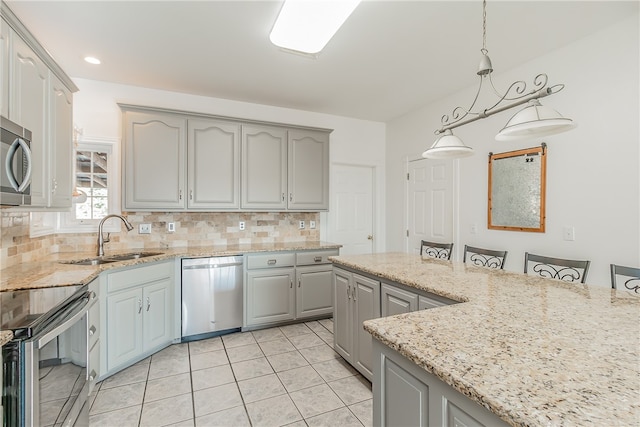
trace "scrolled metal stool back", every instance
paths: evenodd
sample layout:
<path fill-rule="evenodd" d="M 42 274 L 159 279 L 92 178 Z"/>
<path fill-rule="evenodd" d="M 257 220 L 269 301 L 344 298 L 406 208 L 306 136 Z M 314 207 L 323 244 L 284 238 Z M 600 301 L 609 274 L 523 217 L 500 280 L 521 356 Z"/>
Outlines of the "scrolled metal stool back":
<path fill-rule="evenodd" d="M 499 251 L 473 247 L 465 245 L 464 251 L 463 262 L 467 263 L 467 257 L 471 264 L 478 266 L 499 269 L 503 269 L 507 254 L 507 251 Z"/>
<path fill-rule="evenodd" d="M 554 258 L 525 253 L 525 261 L 524 272 L 528 274 L 528 266 L 530 262 L 533 263 L 532 271 L 536 273 L 541 277 L 561 280 L 569 282 L 576 282 L 585 283 L 586 278 L 591 261 L 583 261 Z"/>
<path fill-rule="evenodd" d="M 453 243 L 443 244 L 442 243 L 430 242 L 422 240 L 420 254 L 428 256 L 432 258 L 450 260 L 452 253 Z"/>
<path fill-rule="evenodd" d="M 623 288 L 634 292 L 640 295 L 640 268 L 628 267 L 612 264 L 611 265 L 611 273 L 612 289 L 618 289 L 617 282 L 617 276 L 624 276 L 625 280 L 623 284 Z"/>

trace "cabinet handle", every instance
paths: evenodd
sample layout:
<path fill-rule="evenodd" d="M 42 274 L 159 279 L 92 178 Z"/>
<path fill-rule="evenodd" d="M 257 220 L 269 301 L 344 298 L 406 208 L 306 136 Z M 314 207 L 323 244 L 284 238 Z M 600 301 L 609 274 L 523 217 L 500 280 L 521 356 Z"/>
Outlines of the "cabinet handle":
<path fill-rule="evenodd" d="M 141 299 L 138 299 L 138 306 L 139 304 L 138 313 L 139 315 L 142 311 L 142 303 Z"/>
<path fill-rule="evenodd" d="M 89 375 L 89 381 L 93 381 L 97 376 L 97 373 L 92 369 L 90 374 Z"/>
<path fill-rule="evenodd" d="M 193 190 L 190 190 L 190 196 L 189 194 L 190 200 L 193 200 Z"/>
<path fill-rule="evenodd" d="M 289 201 L 293 201 L 293 196 L 291 192 L 289 195 Z"/>
<path fill-rule="evenodd" d="M 147 297 L 147 306 L 146 311 L 148 312 L 150 308 L 150 299 L 151 298 Z"/>
<path fill-rule="evenodd" d="M 347 289 L 347 293 L 348 299 L 351 299 L 350 288 L 352 287 L 348 286 Z"/>
<path fill-rule="evenodd" d="M 290 287 L 292 290 L 293 286 L 293 282 L 294 281 L 290 280 Z"/>
<path fill-rule="evenodd" d="M 89 336 L 93 336 L 94 335 L 96 331 L 96 328 L 93 324 L 89 329 L 88 334 L 89 332 Z"/>
<path fill-rule="evenodd" d="M 182 200 L 182 191 L 180 188 L 179 193 L 179 200 Z"/>
<path fill-rule="evenodd" d="M 267 261 L 267 264 L 270 265 L 275 265 L 277 261 L 276 259 L 271 259 Z"/>
<path fill-rule="evenodd" d="M 282 200 L 284 203 L 285 199 L 285 194 L 283 191 L 282 196 Z"/>
<path fill-rule="evenodd" d="M 317 256 L 315 257 L 314 258 L 314 262 L 320 262 L 322 261 L 322 257 L 321 256 Z"/>
<path fill-rule="evenodd" d="M 357 301 L 356 294 L 357 289 L 355 285 L 352 290 L 352 295 L 354 303 L 355 302 Z"/>
<path fill-rule="evenodd" d="M 299 278 L 298 281 L 298 288 L 302 287 L 301 286 L 301 278 Z"/>

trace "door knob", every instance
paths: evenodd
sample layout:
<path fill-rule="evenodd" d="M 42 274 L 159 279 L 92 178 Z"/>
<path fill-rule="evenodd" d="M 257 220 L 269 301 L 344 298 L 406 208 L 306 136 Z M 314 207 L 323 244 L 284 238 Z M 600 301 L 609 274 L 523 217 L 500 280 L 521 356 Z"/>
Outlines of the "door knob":
<path fill-rule="evenodd" d="M 373 240 L 373 235 L 368 235 L 367 238 L 369 240 Z"/>

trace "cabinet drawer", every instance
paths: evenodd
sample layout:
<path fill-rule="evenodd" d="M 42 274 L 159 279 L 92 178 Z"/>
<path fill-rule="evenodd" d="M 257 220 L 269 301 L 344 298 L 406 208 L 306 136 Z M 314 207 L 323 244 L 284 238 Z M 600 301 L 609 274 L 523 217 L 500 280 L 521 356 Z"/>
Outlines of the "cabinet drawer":
<path fill-rule="evenodd" d="M 247 270 L 269 268 L 290 267 L 295 265 L 295 253 L 291 252 L 286 252 L 284 253 L 280 253 L 260 255 L 251 255 L 247 256 Z"/>
<path fill-rule="evenodd" d="M 123 270 L 118 272 L 110 273 L 107 278 L 107 292 L 113 292 L 139 286 L 151 282 L 172 276 L 173 262 L 165 262 L 165 263 Z"/>
<path fill-rule="evenodd" d="M 340 253 L 338 249 L 331 250 L 312 251 L 298 252 L 296 254 L 296 264 L 300 266 L 303 265 L 326 264 L 330 263 L 328 257 L 332 256 L 336 256 Z"/>

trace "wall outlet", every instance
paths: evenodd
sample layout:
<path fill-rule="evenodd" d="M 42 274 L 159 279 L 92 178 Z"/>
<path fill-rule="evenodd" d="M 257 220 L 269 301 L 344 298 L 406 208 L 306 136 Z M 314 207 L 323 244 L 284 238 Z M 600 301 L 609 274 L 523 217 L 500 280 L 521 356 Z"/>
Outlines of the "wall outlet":
<path fill-rule="evenodd" d="M 311 229 L 315 229 L 316 227 L 316 222 L 312 220 L 310 221 L 309 222 L 309 228 Z"/>
<path fill-rule="evenodd" d="M 470 234 L 476 234 L 477 232 L 477 224 L 475 223 L 473 223 L 470 228 Z"/>
<path fill-rule="evenodd" d="M 171 233 L 175 232 L 175 223 L 173 222 L 168 222 L 167 225 L 167 230 L 170 234 Z"/>
<path fill-rule="evenodd" d="M 139 224 L 139 234 L 151 234 L 151 224 Z"/>
<path fill-rule="evenodd" d="M 305 227 L 305 221 L 299 221 L 299 229 L 304 229 Z"/>
<path fill-rule="evenodd" d="M 241 231 L 245 230 L 245 223 L 244 221 L 240 221 L 239 224 L 239 230 Z"/>
<path fill-rule="evenodd" d="M 573 227 L 572 227 L 567 226 L 563 227 L 563 239 L 566 241 L 574 241 L 575 239 L 575 228 Z"/>

